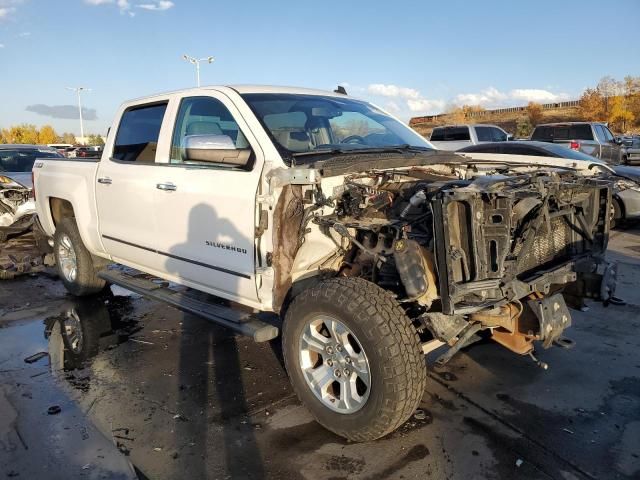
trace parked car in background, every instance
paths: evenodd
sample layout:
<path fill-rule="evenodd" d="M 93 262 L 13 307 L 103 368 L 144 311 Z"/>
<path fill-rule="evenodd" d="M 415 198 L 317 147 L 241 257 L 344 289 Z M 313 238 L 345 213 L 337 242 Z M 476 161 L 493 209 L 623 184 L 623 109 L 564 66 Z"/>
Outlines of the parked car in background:
<path fill-rule="evenodd" d="M 475 145 L 487 142 L 499 142 L 511 140 L 512 136 L 498 126 L 490 125 L 477 124 L 475 125 L 448 125 L 434 128 L 430 137 L 430 141 L 437 149 L 444 150 L 454 151 L 469 145 Z"/>
<path fill-rule="evenodd" d="M 603 161 L 579 151 L 570 149 L 560 144 L 532 141 L 515 141 L 506 143 L 489 143 L 467 147 L 460 149 L 459 153 L 487 153 L 562 158 L 581 161 L 598 162 Z M 625 221 L 640 218 L 640 168 L 614 164 L 610 166 L 620 178 L 616 180 L 614 186 L 611 219 L 611 228 Z"/>
<path fill-rule="evenodd" d="M 640 136 L 632 136 L 630 137 L 626 137 L 624 141 L 627 157 L 627 164 L 632 165 L 640 164 Z"/>
<path fill-rule="evenodd" d="M 66 152 L 68 148 L 73 147 L 73 146 L 74 145 L 70 144 L 58 143 L 60 144 L 48 144 L 47 146 L 54 149 L 59 153 L 64 156 L 66 156 Z"/>
<path fill-rule="evenodd" d="M 102 147 L 97 147 L 84 146 L 76 148 L 75 153 L 75 158 L 100 158 L 102 154 Z"/>
<path fill-rule="evenodd" d="M 65 158 L 54 149 L 46 146 L 0 144 L 0 242 L 5 241 L 8 236 L 22 233 L 30 228 L 35 214 L 35 204 L 31 194 L 32 188 L 32 182 L 31 171 L 36 158 Z"/>
<path fill-rule="evenodd" d="M 606 124 L 598 122 L 569 122 L 565 123 L 550 123 L 536 126 L 530 140 L 560 144 L 610 163 L 619 164 L 624 164 L 628 161 L 626 150 L 620 137 L 615 137 Z"/>

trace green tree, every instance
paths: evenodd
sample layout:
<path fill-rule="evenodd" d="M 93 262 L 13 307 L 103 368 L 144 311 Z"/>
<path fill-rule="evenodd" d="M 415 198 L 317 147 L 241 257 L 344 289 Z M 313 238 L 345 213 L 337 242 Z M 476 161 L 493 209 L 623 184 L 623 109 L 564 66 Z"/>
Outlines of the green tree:
<path fill-rule="evenodd" d="M 104 141 L 100 135 L 92 134 L 88 136 L 88 144 L 94 146 L 102 146 L 104 145 Z"/>
<path fill-rule="evenodd" d="M 531 121 L 528 116 L 522 116 L 517 119 L 516 126 L 516 131 L 515 136 L 518 138 L 528 138 L 531 134 L 533 130 L 533 126 Z"/>

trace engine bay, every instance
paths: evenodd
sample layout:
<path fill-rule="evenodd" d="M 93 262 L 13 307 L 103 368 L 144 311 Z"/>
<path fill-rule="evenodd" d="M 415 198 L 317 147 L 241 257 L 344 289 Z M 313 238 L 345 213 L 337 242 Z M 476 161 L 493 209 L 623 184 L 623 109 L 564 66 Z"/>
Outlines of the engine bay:
<path fill-rule="evenodd" d="M 536 315 L 537 304 L 552 297 L 558 306 L 550 308 L 557 313 L 566 309 L 562 295 L 580 301 L 586 297 L 602 299 L 613 292 L 613 281 L 604 258 L 608 236 L 608 215 L 611 198 L 610 181 L 598 175 L 584 175 L 570 169 L 543 169 L 493 168 L 486 170 L 439 165 L 401 169 L 362 171 L 344 175 L 341 183 L 324 190 L 321 183 L 302 192 L 304 210 L 300 231 L 302 244 L 312 224 L 334 241 L 339 259 L 338 275 L 362 277 L 393 293 L 422 332 L 449 344 L 462 345 L 477 338 L 478 330 L 489 329 L 497 341 L 501 333 L 509 337 L 500 343 L 519 353 L 532 353 L 532 340 L 558 339 L 571 319 L 566 315 Z"/>

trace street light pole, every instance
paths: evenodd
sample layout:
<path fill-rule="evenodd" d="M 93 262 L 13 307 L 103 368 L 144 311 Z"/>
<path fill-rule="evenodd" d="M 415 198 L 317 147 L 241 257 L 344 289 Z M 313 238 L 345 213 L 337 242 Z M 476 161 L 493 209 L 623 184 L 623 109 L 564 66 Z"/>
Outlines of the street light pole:
<path fill-rule="evenodd" d="M 65 87 L 69 90 L 77 92 L 78 104 L 79 113 L 80 127 L 80 131 L 83 145 L 85 143 L 82 112 L 81 93 L 83 91 L 88 91 L 92 90 L 85 87 Z"/>
<path fill-rule="evenodd" d="M 196 69 L 196 77 L 197 87 L 200 87 L 200 62 L 205 61 L 210 64 L 214 61 L 214 57 L 212 56 L 205 57 L 197 59 L 185 54 L 181 57 L 185 60 L 195 65 Z"/>

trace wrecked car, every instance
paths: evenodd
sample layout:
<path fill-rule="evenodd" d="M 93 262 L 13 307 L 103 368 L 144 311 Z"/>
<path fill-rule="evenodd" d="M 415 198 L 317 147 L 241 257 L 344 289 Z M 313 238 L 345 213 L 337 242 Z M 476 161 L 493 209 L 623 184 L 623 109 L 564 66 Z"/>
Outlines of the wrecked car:
<path fill-rule="evenodd" d="M 32 226 L 35 213 L 35 204 L 31 194 L 31 171 L 36 157 L 47 158 L 63 158 L 54 149 L 35 145 L 5 145 L 0 145 L 0 242 L 4 242 L 9 236 L 21 234 L 29 230 Z"/>
<path fill-rule="evenodd" d="M 79 296 L 97 293 L 111 282 L 262 341 L 272 340 L 282 331 L 284 362 L 295 392 L 322 426 L 353 441 L 373 440 L 390 433 L 410 417 L 427 387 L 425 354 L 438 348 L 438 362 L 444 364 L 462 348 L 485 336 L 519 355 L 534 356 L 534 348 L 568 342 L 563 334 L 571 324 L 570 307 L 580 307 L 586 297 L 609 303 L 615 292 L 616 268 L 604 259 L 609 234 L 610 182 L 601 175 L 602 165 L 551 158 L 533 164 L 526 156 L 506 155 L 496 161 L 439 151 L 406 125 L 372 104 L 348 97 L 341 88 L 334 93 L 296 88 L 229 86 L 199 88 L 147 97 L 122 104 L 110 130 L 101 159 L 35 160 L 34 173 L 38 217 L 46 234 L 52 237 L 60 278 L 70 292 Z M 148 279 L 149 274 L 233 302 L 228 305 Z M 277 322 L 261 311 L 278 314 Z"/>

